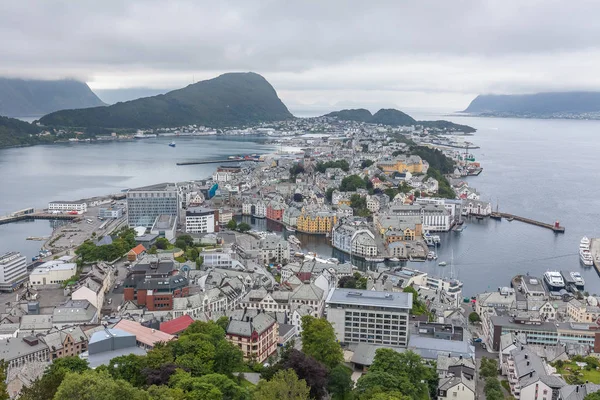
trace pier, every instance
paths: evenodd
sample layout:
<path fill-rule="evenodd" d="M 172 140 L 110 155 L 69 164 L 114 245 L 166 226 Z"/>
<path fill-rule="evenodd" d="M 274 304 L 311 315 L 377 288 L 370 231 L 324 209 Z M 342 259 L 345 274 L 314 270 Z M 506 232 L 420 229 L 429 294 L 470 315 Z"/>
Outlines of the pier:
<path fill-rule="evenodd" d="M 230 163 L 251 162 L 260 162 L 260 160 L 256 159 L 226 159 L 224 160 L 200 160 L 180 162 L 177 162 L 176 165 L 181 166 L 189 165 L 212 164 Z"/>
<path fill-rule="evenodd" d="M 599 275 L 600 273 L 600 239 L 596 238 L 592 238 L 591 240 L 590 238 L 590 251 L 592 255 L 593 259 L 593 263 L 594 267 L 598 273 Z"/>
<path fill-rule="evenodd" d="M 558 220 L 555 224 L 550 224 L 523 217 L 512 214 L 500 212 L 492 212 L 490 217 L 494 219 L 500 219 L 504 218 L 510 221 L 515 220 L 529 224 L 549 229 L 556 233 L 565 233 L 565 227 L 559 225 Z"/>
<path fill-rule="evenodd" d="M 40 212 L 35 213 L 18 215 L 11 215 L 0 217 L 0 225 L 5 224 L 26 220 L 44 219 L 45 220 L 76 220 L 81 217 L 80 215 L 62 214 L 56 214 Z"/>

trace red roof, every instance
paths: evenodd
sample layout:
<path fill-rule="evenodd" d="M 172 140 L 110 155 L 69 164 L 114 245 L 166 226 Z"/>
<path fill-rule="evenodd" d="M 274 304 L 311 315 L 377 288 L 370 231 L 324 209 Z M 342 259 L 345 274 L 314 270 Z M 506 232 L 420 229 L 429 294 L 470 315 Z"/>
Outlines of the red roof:
<path fill-rule="evenodd" d="M 130 251 L 132 251 L 137 255 L 141 254 L 142 252 L 146 251 L 145 247 L 141 244 L 139 244 Z"/>
<path fill-rule="evenodd" d="M 166 322 L 161 323 L 159 330 L 166 333 L 175 335 L 185 330 L 190 324 L 195 321 L 188 315 L 184 315 L 182 316 Z"/>

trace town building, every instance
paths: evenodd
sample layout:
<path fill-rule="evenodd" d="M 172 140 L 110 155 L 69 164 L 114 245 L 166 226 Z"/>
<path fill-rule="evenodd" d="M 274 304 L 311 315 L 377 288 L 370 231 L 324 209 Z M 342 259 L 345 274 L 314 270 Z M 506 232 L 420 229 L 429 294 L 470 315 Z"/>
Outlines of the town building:
<path fill-rule="evenodd" d="M 261 260 L 265 265 L 271 262 L 282 263 L 287 262 L 290 258 L 290 245 L 288 241 L 282 238 L 275 236 L 267 236 L 266 238 L 262 239 L 259 244 Z"/>
<path fill-rule="evenodd" d="M 36 336 L 31 335 L 10 339 L 6 339 L 0 342 L 0 357 L 7 365 L 7 370 L 11 370 L 17 368 L 21 368 L 26 364 L 33 362 L 48 362 L 50 358 L 49 346 Z"/>
<path fill-rule="evenodd" d="M 28 279 L 27 271 L 27 266 L 26 257 L 17 252 L 7 252 L 7 253 L 0 255 L 0 291 L 13 291 L 20 285 Z"/>
<path fill-rule="evenodd" d="M 138 322 L 122 319 L 114 326 L 114 329 L 120 330 L 126 332 L 135 336 L 137 346 L 145 350 L 152 350 L 157 343 L 165 343 L 175 339 L 175 336 L 158 330 L 146 327 Z"/>
<path fill-rule="evenodd" d="M 127 254 L 127 259 L 130 263 L 135 261 L 146 252 L 146 248 L 141 244 L 138 244 L 138 245 L 131 249 Z"/>
<path fill-rule="evenodd" d="M 69 300 L 55 307 L 52 313 L 52 320 L 53 326 L 59 329 L 62 329 L 67 326 L 76 326 L 86 324 L 94 324 L 98 322 L 99 316 L 99 310 L 86 300 Z"/>
<path fill-rule="evenodd" d="M 328 307 L 327 320 L 333 325 L 337 340 L 342 343 L 364 343 L 381 344 L 391 346 L 406 347 L 408 343 L 408 335 L 409 313 L 412 308 L 412 294 L 401 292 L 384 292 L 350 289 L 334 289 L 330 293 L 326 301 Z"/>
<path fill-rule="evenodd" d="M 433 204 L 422 205 L 418 204 L 412 205 L 395 205 L 390 206 L 390 214 L 402 216 L 417 216 L 421 218 L 422 228 L 425 231 L 449 231 L 453 223 L 450 212 L 443 205 Z"/>
<path fill-rule="evenodd" d="M 401 173 L 408 172 L 412 174 L 418 174 L 423 173 L 423 164 L 422 160 L 419 156 L 413 155 L 411 156 L 399 156 L 393 159 L 383 160 L 377 163 L 377 166 L 385 173 L 390 175 L 396 172 Z"/>
<path fill-rule="evenodd" d="M 157 216 L 155 221 L 150 230 L 150 233 L 154 235 L 165 238 L 170 241 L 172 241 L 175 239 L 177 228 L 177 215 L 167 214 L 162 214 Z"/>
<path fill-rule="evenodd" d="M 51 212 L 57 211 L 58 212 L 63 212 L 76 211 L 80 213 L 87 212 L 87 203 L 81 201 L 77 202 L 61 201 L 53 201 L 48 204 L 48 211 Z"/>
<path fill-rule="evenodd" d="M 79 326 L 71 326 L 49 333 L 41 338 L 45 342 L 49 349 L 51 360 L 72 356 L 77 356 L 87 350 L 88 338 Z"/>
<path fill-rule="evenodd" d="M 266 211 L 266 218 L 277 221 L 282 221 L 285 208 L 285 205 L 277 201 L 270 201 L 267 206 Z"/>
<path fill-rule="evenodd" d="M 247 316 L 242 316 L 240 320 L 231 319 L 228 324 L 226 331 L 226 339 L 231 343 L 242 351 L 245 360 L 253 360 L 259 363 L 263 363 L 268 357 L 276 352 L 279 338 L 279 325 L 276 319 L 265 313 L 261 312 L 253 317 Z"/>
<path fill-rule="evenodd" d="M 180 202 L 177 187 L 172 184 L 165 183 L 129 190 L 126 194 L 128 222 L 129 227 L 143 227 L 151 229 L 159 215 L 171 215 L 177 217 L 179 213 Z"/>
<path fill-rule="evenodd" d="M 29 279 L 29 284 L 33 287 L 37 287 L 49 285 L 59 285 L 67 281 L 71 278 L 76 275 L 77 269 L 77 264 L 73 263 L 66 263 L 61 260 L 55 260 L 51 261 L 48 261 L 37 267 L 31 272 Z"/>
<path fill-rule="evenodd" d="M 159 330 L 171 335 L 177 335 L 181 333 L 187 329 L 194 321 L 192 317 L 188 315 L 183 315 L 181 316 L 166 322 L 161 322 Z"/>
<path fill-rule="evenodd" d="M 186 210 L 185 227 L 185 231 L 188 233 L 213 233 L 219 231 L 219 223 L 218 210 L 200 207 L 191 207 Z"/>
<path fill-rule="evenodd" d="M 111 206 L 112 207 L 104 208 L 100 208 L 98 212 L 98 216 L 99 218 L 108 219 L 117 219 L 122 217 L 123 213 L 123 209 L 124 208 Z"/>
<path fill-rule="evenodd" d="M 88 346 L 88 350 L 81 353 L 79 357 L 84 360 L 88 361 L 90 368 L 94 369 L 102 365 L 108 365 L 113 358 L 132 354 L 142 356 L 146 354 L 145 350 L 137 346 L 136 335 L 117 328 L 105 328 L 94 331 L 90 336 Z"/>
<path fill-rule="evenodd" d="M 308 211 L 302 210 L 302 213 L 297 218 L 297 230 L 304 233 L 317 234 L 324 234 L 331 233 L 333 227 L 337 222 L 337 214 L 329 211 Z"/>
<path fill-rule="evenodd" d="M 184 297 L 189 295 L 188 279 L 182 275 L 178 274 L 174 274 L 174 265 L 173 261 L 161 259 L 147 256 L 131 269 L 123 283 L 125 301 L 132 301 L 139 306 L 144 306 L 150 311 L 160 311 L 171 310 L 173 306 L 173 299 L 176 297 Z"/>

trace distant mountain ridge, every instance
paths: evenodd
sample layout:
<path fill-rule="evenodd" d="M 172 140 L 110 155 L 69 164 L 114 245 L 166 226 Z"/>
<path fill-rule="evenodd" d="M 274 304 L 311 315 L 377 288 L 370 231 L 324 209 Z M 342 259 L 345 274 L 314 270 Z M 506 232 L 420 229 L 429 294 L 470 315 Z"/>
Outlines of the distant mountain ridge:
<path fill-rule="evenodd" d="M 0 78 L 0 115 L 14 117 L 32 117 L 41 116 L 58 110 L 101 106 L 105 104 L 92 92 L 86 83 L 73 80 L 32 80 L 5 78 Z"/>
<path fill-rule="evenodd" d="M 274 89 L 264 77 L 255 73 L 248 73 L 227 73 L 212 79 L 203 81 L 160 95 L 115 104 L 111 106 L 77 110 L 63 110 L 46 115 L 40 119 L 41 123 L 48 126 L 121 128 L 147 128 L 172 127 L 195 124 L 213 127 L 237 126 L 295 118 L 278 97 Z"/>
<path fill-rule="evenodd" d="M 515 116 L 558 116 L 561 114 L 571 114 L 600 113 L 600 92 L 545 92 L 543 93 L 516 95 L 480 95 L 475 98 L 464 111 L 465 113 L 480 114 Z"/>
<path fill-rule="evenodd" d="M 443 120 L 433 121 L 418 121 L 409 115 L 401 111 L 394 109 L 381 109 L 374 114 L 365 109 L 347 109 L 328 113 L 323 117 L 334 117 L 343 120 L 369 123 L 396 126 L 403 126 L 420 125 L 429 128 L 458 131 L 466 133 L 472 133 L 477 130 L 467 125 L 456 124 L 452 122 Z"/>
<path fill-rule="evenodd" d="M 39 143 L 39 139 L 35 135 L 40 132 L 40 128 L 34 125 L 17 119 L 0 116 L 0 148 L 5 147 L 27 145 L 35 144 Z"/>

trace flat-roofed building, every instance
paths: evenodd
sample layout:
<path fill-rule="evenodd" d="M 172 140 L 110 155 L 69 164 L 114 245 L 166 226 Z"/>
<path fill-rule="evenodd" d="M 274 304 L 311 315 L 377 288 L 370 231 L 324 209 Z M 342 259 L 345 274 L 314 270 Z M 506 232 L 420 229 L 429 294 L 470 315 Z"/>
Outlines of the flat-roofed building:
<path fill-rule="evenodd" d="M 409 313 L 412 308 L 412 294 L 401 292 L 385 292 L 350 289 L 335 289 L 330 292 L 326 302 L 328 308 L 327 313 L 327 319 L 333 325 L 338 341 L 345 343 L 365 343 L 382 344 L 393 346 L 407 347 L 408 341 L 408 329 Z"/>
<path fill-rule="evenodd" d="M 87 203 L 82 201 L 51 201 L 48 206 L 48 211 L 57 211 L 66 212 L 70 211 L 85 212 L 87 211 Z"/>
<path fill-rule="evenodd" d="M 158 330 L 146 327 L 137 322 L 128 320 L 122 319 L 113 327 L 116 329 L 135 335 L 137 346 L 150 351 L 158 342 L 167 342 L 175 339 L 175 336 Z"/>
<path fill-rule="evenodd" d="M 77 268 L 77 264 L 73 263 L 66 263 L 61 260 L 53 260 L 44 263 L 33 270 L 30 275 L 29 282 L 32 287 L 36 287 L 48 285 L 59 285 L 67 281 L 76 274 Z"/>
<path fill-rule="evenodd" d="M 21 284 L 26 281 L 28 277 L 27 274 L 26 257 L 17 252 L 8 252 L 0 256 L 0 291 L 13 291 Z"/>
<path fill-rule="evenodd" d="M 129 227 L 139 227 L 152 228 L 156 220 L 159 215 L 171 215 L 177 217 L 179 212 L 180 196 L 176 186 L 174 184 L 165 183 L 139 188 L 129 190 L 126 195 L 127 201 L 127 207 L 128 223 Z"/>
<path fill-rule="evenodd" d="M 191 207 L 186 210 L 185 229 L 186 233 L 213 233 L 219 231 L 219 211 L 214 209 L 199 207 Z"/>
<path fill-rule="evenodd" d="M 159 237 L 163 237 L 170 241 L 171 241 L 175 238 L 177 223 L 177 215 L 169 214 L 162 214 L 157 216 L 155 221 L 151 228 L 150 233 L 158 235 Z"/>

